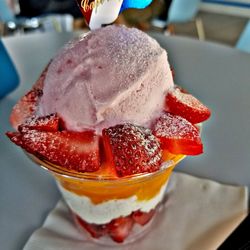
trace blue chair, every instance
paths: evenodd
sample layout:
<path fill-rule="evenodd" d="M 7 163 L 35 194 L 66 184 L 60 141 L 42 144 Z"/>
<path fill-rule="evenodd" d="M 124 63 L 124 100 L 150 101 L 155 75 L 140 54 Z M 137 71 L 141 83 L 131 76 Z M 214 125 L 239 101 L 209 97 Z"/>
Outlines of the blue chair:
<path fill-rule="evenodd" d="M 248 23 L 247 23 L 245 28 L 241 34 L 239 39 L 238 40 L 236 44 L 236 48 L 242 51 L 250 53 L 250 21 L 249 19 Z"/>
<path fill-rule="evenodd" d="M 11 22 L 15 21 L 15 16 L 13 12 L 11 10 L 7 4 L 7 1 L 5 0 L 0 0 L 0 21 L 3 22 Z"/>
<path fill-rule="evenodd" d="M 195 23 L 199 39 L 201 40 L 205 40 L 205 36 L 203 24 L 201 18 L 197 17 L 197 14 L 199 10 L 201 0 L 173 0 L 170 6 L 168 14 L 168 21 L 167 19 L 168 24 L 179 23 L 181 23 L 191 21 L 195 21 Z"/>
<path fill-rule="evenodd" d="M 186 22 L 191 20 L 195 17 L 198 12 L 199 8 L 200 0 L 173 0 L 170 6 L 168 16 L 168 22 L 171 23 Z"/>
<path fill-rule="evenodd" d="M 2 98 L 15 89 L 18 85 L 19 81 L 19 77 L 15 67 L 8 53 L 1 40 L 0 38 L 0 77 L 1 75 L 0 82 L 0 99 Z"/>
<path fill-rule="evenodd" d="M 199 10 L 201 0 L 172 0 L 168 13 L 168 17 L 166 21 L 157 20 L 157 19 L 152 21 L 152 24 L 157 27 L 165 29 L 164 28 L 164 27 L 168 26 L 170 30 L 173 30 L 173 24 L 176 23 L 182 23 L 186 22 L 195 21 L 195 23 L 199 39 L 201 40 L 205 40 L 205 36 L 203 24 L 201 18 L 197 17 L 197 14 Z"/>

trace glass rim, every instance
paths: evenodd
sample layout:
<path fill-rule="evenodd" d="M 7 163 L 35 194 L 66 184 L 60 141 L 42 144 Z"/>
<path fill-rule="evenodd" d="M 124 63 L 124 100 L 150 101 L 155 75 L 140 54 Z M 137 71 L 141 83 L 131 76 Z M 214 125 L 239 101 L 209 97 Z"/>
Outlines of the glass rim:
<path fill-rule="evenodd" d="M 62 167 L 52 163 L 44 159 L 41 159 L 38 157 L 28 153 L 26 153 L 29 158 L 34 162 L 47 171 L 48 171 L 53 174 L 58 175 L 65 178 L 72 179 L 80 181 L 94 181 L 107 182 L 114 181 L 112 182 L 121 181 L 127 181 L 132 179 L 135 180 L 139 180 L 144 178 L 151 177 L 159 175 L 168 169 L 175 166 L 177 164 L 181 161 L 187 156 L 185 155 L 175 155 L 175 157 L 164 162 L 162 164 L 159 170 L 154 172 L 146 172 L 127 176 L 121 177 L 117 177 L 109 175 L 105 175 L 101 176 L 102 175 L 95 174 L 95 172 L 79 172 Z"/>

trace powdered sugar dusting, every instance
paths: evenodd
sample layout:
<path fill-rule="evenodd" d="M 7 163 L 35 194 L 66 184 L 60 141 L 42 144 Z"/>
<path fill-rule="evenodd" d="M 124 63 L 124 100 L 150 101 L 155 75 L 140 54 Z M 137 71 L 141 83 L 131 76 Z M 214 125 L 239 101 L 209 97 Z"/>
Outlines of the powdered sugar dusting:
<path fill-rule="evenodd" d="M 113 160 L 118 174 L 122 176 L 136 174 L 146 172 L 153 172 L 159 170 L 161 162 L 161 151 L 159 142 L 156 137 L 152 134 L 150 129 L 130 124 L 115 125 L 117 126 L 105 129 L 103 133 L 104 139 L 108 137 L 108 141 L 110 145 L 113 157 Z"/>
<path fill-rule="evenodd" d="M 157 121 L 153 129 L 154 130 L 154 134 L 158 137 L 173 138 L 199 138 L 199 130 L 188 121 L 180 116 L 174 115 L 170 113 L 165 113 L 161 115 L 161 116 Z"/>
<path fill-rule="evenodd" d="M 181 90 L 177 88 L 175 88 L 173 92 L 171 92 L 172 95 L 176 97 L 178 101 L 180 101 L 186 105 L 190 107 L 195 108 L 197 110 L 205 110 L 203 109 L 207 107 L 204 107 L 204 106 L 200 101 L 190 94 L 181 92 Z"/>
<path fill-rule="evenodd" d="M 34 88 L 35 89 L 30 90 L 26 95 L 22 97 L 19 101 L 14 107 L 11 114 L 10 119 L 12 125 L 16 130 L 18 126 L 23 123 L 36 112 L 38 103 L 43 93 L 42 90 Z"/>
<path fill-rule="evenodd" d="M 88 33 L 85 37 L 72 41 L 62 49 L 52 62 L 48 70 L 45 81 L 44 94 L 41 100 L 39 111 L 39 115 L 46 115 L 52 113 L 58 113 L 66 123 L 66 127 L 71 130 L 79 130 L 91 128 L 100 129 L 124 122 L 129 122 L 144 125 L 154 118 L 162 109 L 164 105 L 164 97 L 169 88 L 173 85 L 173 81 L 167 58 L 166 52 L 159 45 L 156 41 L 144 33 L 136 29 L 131 29 L 119 26 L 109 26 Z"/>
<path fill-rule="evenodd" d="M 22 143 L 22 147 L 28 152 L 46 159 L 51 162 L 64 167 L 82 172 L 91 172 L 96 171 L 100 168 L 99 149 L 99 141 L 97 136 L 92 133 L 84 132 L 72 132 L 66 131 L 48 132 L 33 130 L 28 130 L 20 134 L 21 138 L 20 139 Z"/>

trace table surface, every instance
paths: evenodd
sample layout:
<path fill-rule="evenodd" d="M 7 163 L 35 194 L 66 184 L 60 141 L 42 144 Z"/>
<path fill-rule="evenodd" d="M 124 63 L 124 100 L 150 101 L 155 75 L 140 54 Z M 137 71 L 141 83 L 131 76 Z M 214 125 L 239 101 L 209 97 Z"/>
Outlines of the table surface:
<path fill-rule="evenodd" d="M 250 135 L 249 131 L 250 119 L 250 55 L 225 46 L 207 42 L 203 42 L 181 37 L 167 37 L 160 34 L 151 34 L 158 40 L 163 47 L 167 49 L 169 56 L 169 60 L 175 71 L 175 82 L 187 89 L 211 108 L 212 116 L 210 120 L 204 124 L 203 129 L 204 154 L 196 157 L 187 157 L 176 169 L 196 176 L 208 178 L 227 184 L 250 186 Z M 22 150 L 9 142 L 4 133 L 11 129 L 8 120 L 9 115 L 13 106 L 21 96 L 25 94 L 30 88 L 46 64 L 64 43 L 77 34 L 70 33 L 48 33 L 22 36 L 2 39 L 15 63 L 21 78 L 21 83 L 18 89 L 0 101 L 0 119 L 1 123 L 0 130 L 1 141 L 0 146 L 0 164 L 1 168 L 0 183 L 0 235 L 1 249 L 16 250 L 21 249 L 33 231 L 41 225 L 47 214 L 60 197 L 52 177 L 45 171 L 34 164 L 24 155 Z"/>

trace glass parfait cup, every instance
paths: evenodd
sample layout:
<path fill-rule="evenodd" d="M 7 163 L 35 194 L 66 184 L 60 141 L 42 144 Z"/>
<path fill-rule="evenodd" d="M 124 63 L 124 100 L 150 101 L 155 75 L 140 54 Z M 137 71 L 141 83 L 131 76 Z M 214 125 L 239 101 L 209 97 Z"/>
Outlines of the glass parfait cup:
<path fill-rule="evenodd" d="M 32 155 L 28 155 L 33 161 L 51 173 L 55 179 L 63 197 L 72 214 L 75 224 L 80 231 L 91 240 L 99 244 L 109 246 L 121 244 L 131 243 L 144 236 L 152 227 L 153 222 L 159 213 L 164 198 L 167 185 L 172 172 L 175 167 L 185 156 L 183 155 L 174 155 L 169 153 L 162 158 L 166 158 L 160 170 L 152 173 L 144 173 L 120 178 L 109 175 L 100 175 L 98 173 L 81 173 L 55 165 L 43 159 L 40 159 Z"/>

